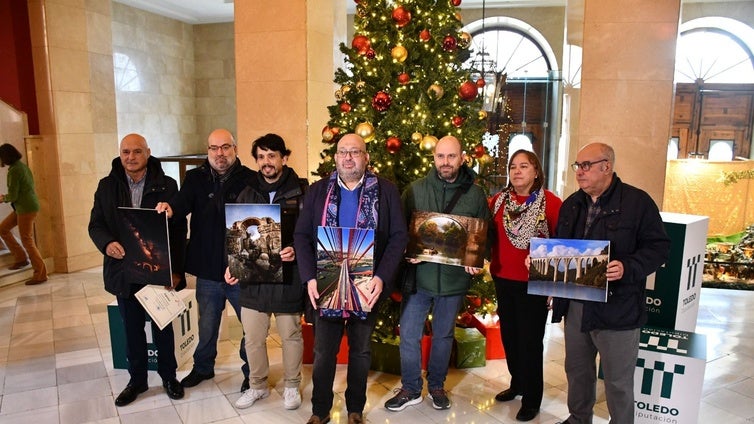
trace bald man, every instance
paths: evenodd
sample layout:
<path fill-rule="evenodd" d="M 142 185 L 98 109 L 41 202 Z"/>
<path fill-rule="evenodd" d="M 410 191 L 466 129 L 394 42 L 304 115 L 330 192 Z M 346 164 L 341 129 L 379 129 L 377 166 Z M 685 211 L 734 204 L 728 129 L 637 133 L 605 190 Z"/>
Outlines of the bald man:
<path fill-rule="evenodd" d="M 432 307 L 432 343 L 427 372 L 428 395 L 435 409 L 448 409 L 452 405 L 444 388 L 444 382 L 447 375 L 454 334 L 455 319 L 470 285 L 471 277 L 482 270 L 481 269 L 410 260 L 417 265 L 416 274 L 417 291 L 412 294 L 404 294 L 400 325 L 401 389 L 385 403 L 385 408 L 391 411 L 399 411 L 422 401 L 421 338 L 423 334 L 425 322 Z M 402 195 L 403 209 L 409 222 L 414 211 L 424 211 L 445 213 L 489 220 L 491 216 L 484 191 L 474 183 L 475 173 L 465 164 L 465 157 L 458 139 L 452 136 L 445 136 L 439 140 L 434 149 L 434 166 L 427 176 L 413 182 Z"/>
<path fill-rule="evenodd" d="M 339 140 L 335 156 L 336 170 L 330 177 L 316 182 L 307 191 L 294 234 L 294 243 L 301 281 L 307 288 L 309 302 L 317 310 L 320 294 L 317 288 L 317 226 L 361 228 L 374 230 L 373 278 L 366 284 L 369 291 L 369 305 L 372 311 L 378 310 L 377 303 L 392 292 L 395 274 L 407 243 L 407 229 L 401 209 L 399 192 L 395 185 L 367 170 L 369 159 L 364 140 L 356 134 L 346 134 Z M 349 424 L 365 423 L 363 412 L 366 402 L 367 379 L 371 360 L 370 339 L 376 323 L 376 312 L 369 312 L 363 315 L 351 314 L 345 318 L 315 315 L 314 360 L 312 375 L 312 415 L 306 424 L 322 424 L 330 421 L 330 411 L 333 405 L 333 385 L 336 369 L 336 358 L 344 329 L 348 336 L 349 352 L 345 398 Z"/>
<path fill-rule="evenodd" d="M 196 276 L 196 295 L 199 313 L 199 340 L 193 356 L 194 362 L 192 370 L 181 382 L 183 387 L 193 387 L 205 380 L 213 378 L 220 324 L 226 301 L 230 302 L 239 320 L 241 316 L 240 295 L 240 285 L 228 285 L 223 278 L 228 259 L 225 254 L 225 203 L 236 203 L 239 194 L 256 174 L 239 161 L 235 137 L 226 129 L 216 129 L 209 134 L 207 148 L 207 159 L 202 165 L 187 172 L 179 193 L 168 202 L 157 204 L 157 211 L 167 211 L 169 216 L 185 217 L 191 213 L 191 228 L 186 257 L 186 272 Z M 249 366 L 245 349 L 245 340 L 241 339 L 239 353 L 243 362 L 242 366 L 243 380 L 241 384 L 241 393 L 249 389 Z"/>
<path fill-rule="evenodd" d="M 605 393 L 611 424 L 634 423 L 634 373 L 638 354 L 640 329 L 647 321 L 645 294 L 647 276 L 654 272 L 669 258 L 670 244 L 657 206 L 647 193 L 620 180 L 615 172 L 615 154 L 612 147 L 603 143 L 593 143 L 585 146 L 578 152 L 576 162 L 571 165 L 580 189 L 565 200 L 560 210 L 556 232 L 558 238 L 610 240 L 610 255 L 606 275 L 609 287 L 607 302 L 554 300 L 552 321 L 558 322 L 565 317 L 564 331 L 566 356 L 565 367 L 568 383 L 568 400 L 569 416 L 563 424 L 591 424 L 596 397 L 597 372 L 595 362 L 597 352 L 604 375 Z"/>
<path fill-rule="evenodd" d="M 103 274 L 105 289 L 116 297 L 120 314 L 124 323 L 130 379 L 126 387 L 115 400 L 115 406 L 126 406 L 148 389 L 147 378 L 148 366 L 147 339 L 144 329 L 146 312 L 133 295 L 145 285 L 143 281 L 129 281 L 124 258 L 126 252 L 121 242 L 128 235 L 118 216 L 118 207 L 154 208 L 158 202 L 167 200 L 178 192 L 176 180 L 164 174 L 159 160 L 150 156 L 150 150 L 144 137 L 138 134 L 129 134 L 122 139 L 120 145 L 120 157 L 113 160 L 111 173 L 101 180 L 95 193 L 88 231 L 93 242 L 104 255 Z M 171 324 L 161 330 L 152 322 L 152 336 L 158 351 L 157 359 L 158 371 L 168 396 L 174 400 L 184 397 L 184 390 L 176 378 L 177 363 L 174 353 L 174 336 Z M 187 230 L 185 217 L 169 219 L 170 249 L 173 275 L 169 288 L 180 289 L 186 285 L 183 276 L 183 258 Z"/>

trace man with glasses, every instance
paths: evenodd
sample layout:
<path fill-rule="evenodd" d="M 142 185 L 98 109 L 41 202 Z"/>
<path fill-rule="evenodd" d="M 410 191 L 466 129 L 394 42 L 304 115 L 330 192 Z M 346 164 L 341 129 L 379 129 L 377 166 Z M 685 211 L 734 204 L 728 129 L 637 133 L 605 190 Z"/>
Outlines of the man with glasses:
<path fill-rule="evenodd" d="M 455 321 L 471 282 L 471 276 L 481 272 L 479 268 L 455 266 L 429 262 L 422 262 L 412 259 L 412 263 L 417 264 L 416 275 L 416 293 L 404 293 L 400 324 L 401 388 L 396 390 L 396 394 L 384 404 L 389 411 L 399 411 L 422 401 L 421 340 L 427 318 L 432 308 L 432 340 L 427 372 L 428 395 L 434 408 L 441 410 L 450 408 L 451 403 L 444 388 L 444 383 L 447 375 L 454 336 Z M 403 192 L 402 200 L 406 217 L 409 221 L 414 211 L 438 212 L 477 218 L 489 221 L 491 217 L 486 197 L 482 189 L 474 183 L 476 175 L 466 164 L 459 140 L 452 136 L 445 136 L 439 140 L 434 150 L 434 166 L 425 177 L 415 181 Z"/>
<path fill-rule="evenodd" d="M 320 296 L 317 285 L 317 260 L 318 226 L 374 229 L 373 273 L 371 280 L 365 284 L 369 299 L 368 304 L 372 311 L 376 311 L 378 302 L 392 292 L 393 281 L 407 243 L 407 230 L 401 207 L 399 192 L 395 185 L 367 170 L 369 159 L 364 140 L 356 134 L 345 134 L 338 143 L 335 159 L 336 171 L 329 177 L 316 182 L 310 187 L 304 199 L 304 207 L 298 219 L 294 236 L 294 245 L 302 283 L 306 285 L 308 300 L 315 309 Z M 365 422 L 362 415 L 366 400 L 367 377 L 371 362 L 370 338 L 376 323 L 376 312 L 370 312 L 366 316 L 328 317 L 315 313 L 314 360 L 312 375 L 312 415 L 306 424 L 329 423 L 333 399 L 333 385 L 336 368 L 336 359 L 344 329 L 348 338 L 349 352 L 345 398 L 349 424 L 360 424 Z"/>
<path fill-rule="evenodd" d="M 255 172 L 241 164 L 237 156 L 237 145 L 232 134 L 227 129 L 216 129 L 208 136 L 208 156 L 206 162 L 197 168 L 188 170 L 179 192 L 167 203 L 161 202 L 155 208 L 159 211 L 167 211 L 169 216 L 185 217 L 190 213 L 190 237 L 187 248 L 185 271 L 196 276 L 196 295 L 199 313 L 199 340 L 193 356 L 194 362 L 193 369 L 181 382 L 182 387 L 192 387 L 204 380 L 213 378 L 220 324 L 226 301 L 230 302 L 240 321 L 241 315 L 239 299 L 240 286 L 225 284 L 224 277 L 227 259 L 225 253 L 225 203 L 235 203 L 238 195 L 246 187 L 247 181 L 256 176 Z M 242 393 L 249 389 L 249 367 L 245 349 L 245 340 L 241 339 L 240 356 L 243 361 L 242 370 L 244 378 L 241 388 Z"/>
<path fill-rule="evenodd" d="M 634 373 L 638 353 L 640 329 L 647 321 L 645 302 L 646 278 L 664 263 L 669 255 L 670 243 L 657 206 L 646 192 L 622 182 L 614 171 L 615 155 L 611 146 L 601 143 L 591 143 L 578 151 L 576 163 L 572 164 L 580 189 L 565 200 L 561 208 L 556 231 L 556 238 L 610 240 L 610 260 L 607 265 L 608 298 L 606 303 L 580 300 L 554 299 L 553 323 L 565 318 L 565 367 L 568 383 L 568 406 L 570 415 L 564 424 L 592 424 L 596 392 L 597 373 L 595 361 L 598 352 L 604 377 L 605 392 L 611 424 L 634 423 Z"/>

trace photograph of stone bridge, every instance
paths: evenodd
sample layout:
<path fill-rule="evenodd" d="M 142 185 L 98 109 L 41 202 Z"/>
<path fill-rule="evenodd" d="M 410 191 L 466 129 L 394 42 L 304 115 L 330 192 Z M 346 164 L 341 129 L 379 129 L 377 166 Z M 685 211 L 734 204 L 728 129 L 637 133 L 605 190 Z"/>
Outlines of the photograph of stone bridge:
<path fill-rule="evenodd" d="M 558 297 L 605 302 L 607 298 L 607 286 L 606 271 L 609 260 L 609 241 L 594 240 L 554 239 L 532 238 L 530 246 L 530 260 L 528 293 Z"/>

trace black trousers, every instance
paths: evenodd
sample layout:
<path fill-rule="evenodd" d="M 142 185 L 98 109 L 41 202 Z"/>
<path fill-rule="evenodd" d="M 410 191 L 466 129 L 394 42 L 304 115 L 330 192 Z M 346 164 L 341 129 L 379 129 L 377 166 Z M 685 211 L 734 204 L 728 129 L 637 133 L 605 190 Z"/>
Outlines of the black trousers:
<path fill-rule="evenodd" d="M 543 395 L 543 340 L 548 312 L 546 296 L 532 295 L 527 294 L 527 282 L 510 280 L 494 277 L 503 346 L 505 351 L 507 364 L 511 379 L 510 387 L 522 395 L 522 408 L 540 408 Z"/>
<path fill-rule="evenodd" d="M 126 337 L 126 353 L 129 365 L 130 383 L 136 385 L 147 384 L 148 361 L 147 340 L 145 329 L 147 314 L 141 304 L 133 296 L 129 298 L 117 297 L 118 306 L 124 325 Z M 173 325 L 166 326 L 162 331 L 152 321 L 151 326 L 153 340 L 158 352 L 157 358 L 158 372 L 163 380 L 176 378 L 177 362 L 175 356 Z"/>

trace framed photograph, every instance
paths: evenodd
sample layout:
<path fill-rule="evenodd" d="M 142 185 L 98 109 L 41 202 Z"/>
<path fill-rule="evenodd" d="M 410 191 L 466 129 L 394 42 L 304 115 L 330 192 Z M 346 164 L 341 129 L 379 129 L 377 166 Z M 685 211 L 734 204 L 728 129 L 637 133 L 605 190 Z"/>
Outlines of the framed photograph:
<path fill-rule="evenodd" d="M 482 219 L 444 213 L 421 211 L 417 210 L 413 212 L 409 227 L 409 240 L 406 252 L 407 257 L 425 261 L 458 266 L 483 267 L 488 222 Z"/>
<path fill-rule="evenodd" d="M 152 284 L 164 286 L 172 285 L 170 250 L 167 213 L 157 213 L 155 209 L 118 207 L 118 218 L 121 223 L 121 240 L 119 240 L 125 251 L 124 262 L 124 270 L 127 281 L 138 284 Z"/>
<path fill-rule="evenodd" d="M 608 283 L 606 277 L 606 271 L 609 260 L 610 241 L 599 240 L 559 239 L 532 238 L 530 245 L 530 259 L 528 293 L 556 297 L 602 302 L 607 302 Z"/>
<path fill-rule="evenodd" d="M 317 257 L 317 282 L 320 295 L 318 307 L 322 316 L 337 317 L 347 317 L 354 315 L 363 319 L 370 310 L 368 303 L 370 295 L 367 285 L 373 276 L 374 236 L 374 230 L 352 228 L 319 226 L 318 230 Z"/>
<path fill-rule="evenodd" d="M 283 283 L 283 273 L 282 260 L 280 256 L 281 244 L 281 215 L 280 204 L 248 204 L 225 204 L 226 240 L 226 251 L 230 273 L 244 283 Z"/>

